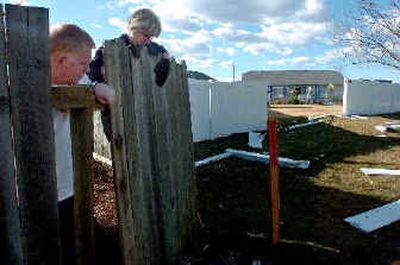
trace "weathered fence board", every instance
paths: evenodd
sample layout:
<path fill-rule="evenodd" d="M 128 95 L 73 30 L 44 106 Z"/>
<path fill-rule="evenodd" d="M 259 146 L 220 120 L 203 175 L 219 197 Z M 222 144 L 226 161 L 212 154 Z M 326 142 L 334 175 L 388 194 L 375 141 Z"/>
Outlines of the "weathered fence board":
<path fill-rule="evenodd" d="M 10 5 L 6 5 L 6 17 L 8 46 L 13 48 L 8 50 L 10 81 L 10 92 L 14 143 L 21 223 L 21 236 L 23 252 L 26 259 L 26 264 L 59 264 L 59 241 L 57 195 L 53 129 L 50 92 L 50 74 L 48 18 L 48 10 L 41 8 L 25 7 Z"/>
<path fill-rule="evenodd" d="M 122 110 L 122 104 L 123 100 L 132 95 L 131 90 L 127 89 L 122 95 L 122 89 L 132 87 L 132 80 L 129 74 L 130 67 L 123 68 L 130 64 L 129 51 L 123 47 L 114 42 L 106 42 L 105 56 L 107 59 L 105 63 L 107 78 L 110 84 L 114 87 L 116 94 L 116 102 L 111 110 L 113 135 L 112 153 L 113 159 L 115 183 L 117 198 L 119 226 L 120 242 L 122 250 L 122 258 L 125 265 L 129 265 L 138 264 L 138 250 L 147 246 L 136 246 L 137 238 L 140 242 L 140 234 L 134 232 L 135 227 L 132 212 L 132 202 L 130 190 L 130 181 L 135 181 L 129 179 L 128 175 L 128 162 L 126 158 L 126 147 L 134 148 L 137 147 L 137 143 L 131 143 L 136 139 L 133 137 L 125 139 L 124 126 Z M 131 117 L 132 124 L 135 122 L 135 116 L 127 109 L 124 114 Z M 129 167 L 134 169 L 139 170 L 139 165 L 132 166 L 132 163 Z M 136 199 L 140 199 L 138 194 L 134 194 Z M 143 209 L 135 209 L 139 213 Z M 113 71 L 109 71 L 109 69 L 114 66 Z M 134 183 L 139 187 L 141 183 Z M 148 253 L 143 249 L 142 249 L 142 253 Z"/>
<path fill-rule="evenodd" d="M 0 3 L 0 122 L 1 126 L 0 135 L 0 218 L 0 264 L 9 265 L 23 265 L 22 248 L 20 238 L 20 231 L 18 211 L 16 197 L 16 190 L 14 178 L 13 156 L 12 147 L 9 93 L 7 85 L 7 79 L 5 53 L 5 40 L 3 18 L 3 7 Z"/>
<path fill-rule="evenodd" d="M 144 48 L 141 52 L 140 58 L 135 58 L 132 54 L 127 61 L 129 51 L 121 41 L 114 40 L 106 42 L 105 51 L 105 58 L 107 79 L 117 92 L 118 105 L 113 108 L 113 138 L 112 147 L 117 185 L 117 195 L 119 203 L 119 212 L 122 240 L 124 244 L 130 241 L 134 245 L 129 245 L 133 252 L 137 253 L 137 264 L 176 264 L 190 236 L 193 223 L 195 189 L 193 171 L 193 152 L 188 96 L 186 76 L 186 68 L 172 61 L 170 73 L 167 83 L 162 87 L 155 85 L 153 69 L 159 58 L 149 56 Z M 130 253 L 124 245 L 125 264 L 133 264 L 127 257 Z"/>
<path fill-rule="evenodd" d="M 75 236 L 77 265 L 89 265 L 94 264 L 94 222 L 92 210 L 93 178 L 93 167 L 94 163 L 93 154 L 94 145 L 93 132 L 93 109 L 89 108 L 79 108 L 75 109 L 71 109 L 71 132 L 72 148 L 74 175 L 74 206 Z"/>
<path fill-rule="evenodd" d="M 196 191 L 196 183 L 194 179 L 194 160 L 193 139 L 190 109 L 189 94 L 189 90 L 186 69 L 186 65 L 183 61 L 178 71 L 180 77 L 179 79 L 181 83 L 177 87 L 182 87 L 177 93 L 180 100 L 181 104 L 177 105 L 177 109 L 174 111 L 179 118 L 177 124 L 182 127 L 178 127 L 177 133 L 183 141 L 181 142 L 176 139 L 175 146 L 181 147 L 177 149 L 180 153 L 181 163 L 179 164 L 183 173 L 179 175 L 179 188 L 178 193 L 180 199 L 178 200 L 181 204 L 178 209 L 180 209 L 179 222 L 179 226 L 182 226 L 182 232 L 181 243 L 184 247 L 188 245 L 192 239 L 193 232 L 192 230 L 193 226 L 188 224 L 193 222 L 194 220 L 196 205 L 195 199 L 197 194 Z"/>

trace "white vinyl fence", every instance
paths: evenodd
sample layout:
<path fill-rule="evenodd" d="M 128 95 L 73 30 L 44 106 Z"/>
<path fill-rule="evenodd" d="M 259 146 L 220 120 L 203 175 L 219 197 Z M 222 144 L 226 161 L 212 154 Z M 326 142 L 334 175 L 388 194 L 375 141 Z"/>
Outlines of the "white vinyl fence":
<path fill-rule="evenodd" d="M 261 130 L 266 129 L 267 115 L 267 106 L 268 94 L 265 82 L 261 81 L 220 82 L 215 82 L 201 81 L 189 79 L 189 97 L 191 106 L 191 110 L 193 139 L 195 142 L 229 135 L 235 133 L 245 132 L 251 130 Z"/>
<path fill-rule="evenodd" d="M 265 82 L 261 81 L 220 82 L 212 82 L 189 79 L 189 97 L 191 108 L 191 116 L 193 139 L 194 142 L 206 140 L 229 135 L 235 133 L 246 132 L 250 130 L 265 130 L 267 121 L 267 106 L 268 94 Z M 95 152 L 111 159 L 111 156 L 109 144 L 103 133 L 100 117 L 100 113 L 96 112 L 94 116 L 95 124 Z"/>
<path fill-rule="evenodd" d="M 343 106 L 343 115 L 374 115 L 400 112 L 400 84 L 394 83 L 388 83 L 372 81 L 368 81 L 352 80 L 346 79 L 344 83 Z"/>

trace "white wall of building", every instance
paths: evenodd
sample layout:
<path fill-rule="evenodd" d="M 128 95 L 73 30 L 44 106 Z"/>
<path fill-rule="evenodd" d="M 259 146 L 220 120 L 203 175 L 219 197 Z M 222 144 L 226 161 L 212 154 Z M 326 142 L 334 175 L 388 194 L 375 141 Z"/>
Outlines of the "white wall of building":
<path fill-rule="evenodd" d="M 351 115 L 355 114 L 360 115 L 374 115 L 400 112 L 400 84 L 394 83 L 385 83 L 370 81 L 349 80 L 347 78 L 344 83 L 343 104 L 343 115 Z"/>
<path fill-rule="evenodd" d="M 261 81 L 222 82 L 212 82 L 193 80 L 189 79 L 189 89 L 191 109 L 193 138 L 195 142 L 229 135 L 235 133 L 245 132 L 251 130 L 259 130 L 266 129 L 267 115 L 267 106 L 268 94 L 265 82 Z"/>

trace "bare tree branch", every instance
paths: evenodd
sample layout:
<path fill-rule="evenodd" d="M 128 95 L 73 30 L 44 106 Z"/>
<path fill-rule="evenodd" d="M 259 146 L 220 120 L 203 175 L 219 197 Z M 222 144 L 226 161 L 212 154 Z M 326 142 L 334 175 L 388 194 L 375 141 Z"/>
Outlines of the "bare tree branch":
<path fill-rule="evenodd" d="M 396 69 L 400 69 L 400 0 L 358 0 L 358 12 L 354 13 L 350 16 L 350 23 L 342 23 L 341 31 L 335 35 L 335 39 L 343 46 L 348 47 L 346 56 L 353 64 L 366 63 L 375 63 L 387 66 Z"/>

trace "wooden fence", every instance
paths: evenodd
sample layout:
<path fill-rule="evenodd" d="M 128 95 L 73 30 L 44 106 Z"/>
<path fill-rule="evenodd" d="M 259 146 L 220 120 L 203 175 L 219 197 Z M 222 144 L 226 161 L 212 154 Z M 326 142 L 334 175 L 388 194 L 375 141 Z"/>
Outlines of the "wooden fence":
<path fill-rule="evenodd" d="M 112 153 L 114 160 L 116 183 L 118 198 L 119 217 L 121 221 L 120 232 L 121 238 L 124 243 L 123 258 L 126 264 L 178 264 L 178 258 L 190 238 L 194 215 L 195 190 L 193 152 L 189 99 L 185 65 L 172 62 L 167 83 L 162 87 L 156 86 L 153 70 L 159 58 L 149 56 L 146 50 L 142 50 L 139 58 L 135 58 L 120 39 L 105 42 L 106 77 L 116 91 L 119 105 L 112 110 L 114 138 L 112 144 Z"/>
<path fill-rule="evenodd" d="M 77 246 L 77 264 L 93 264 L 94 247 L 92 206 L 91 202 L 93 171 L 93 129 L 92 118 L 93 110 L 100 107 L 87 87 L 59 87 L 51 89 L 50 77 L 48 9 L 6 5 L 4 14 L 0 4 L 0 264 L 60 264 L 60 248 L 52 108 L 69 108 L 71 115 L 71 133 L 73 153 L 75 202 L 75 234 Z M 173 62 L 167 84 L 161 88 L 155 85 L 153 69 L 156 58 L 150 58 L 142 51 L 142 58 L 131 58 L 126 48 L 115 41 L 109 41 L 106 46 L 107 78 L 117 91 L 118 99 L 113 109 L 113 159 L 118 205 L 121 248 L 124 264 L 176 264 L 190 238 L 193 221 L 195 190 L 190 119 L 185 66 Z M 4 16 L 7 28 L 2 25 Z"/>

